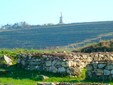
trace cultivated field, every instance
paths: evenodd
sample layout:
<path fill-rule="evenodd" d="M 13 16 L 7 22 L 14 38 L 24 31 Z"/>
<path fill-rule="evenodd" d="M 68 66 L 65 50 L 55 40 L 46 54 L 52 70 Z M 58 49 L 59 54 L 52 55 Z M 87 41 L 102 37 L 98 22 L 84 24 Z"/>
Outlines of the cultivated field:
<path fill-rule="evenodd" d="M 105 22 L 94 22 L 84 23 L 66 24 L 62 25 L 46 26 L 39 26 L 41 27 L 35 26 L 28 29 L 20 29 L 2 30 L 0 33 L 0 48 L 39 48 L 37 49 L 43 48 L 59 46 L 64 46 L 75 43 L 74 44 L 78 45 L 74 47 L 78 47 L 87 43 L 92 42 L 97 42 L 101 39 L 102 40 L 106 40 L 113 39 L 113 21 L 107 21 Z"/>

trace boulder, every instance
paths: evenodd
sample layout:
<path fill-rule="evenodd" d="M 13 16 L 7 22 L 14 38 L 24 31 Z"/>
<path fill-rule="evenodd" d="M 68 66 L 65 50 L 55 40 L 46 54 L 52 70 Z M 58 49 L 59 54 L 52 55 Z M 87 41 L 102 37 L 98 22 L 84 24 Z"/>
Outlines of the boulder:
<path fill-rule="evenodd" d="M 46 80 L 50 78 L 49 77 L 44 75 L 40 75 L 39 74 L 38 79 L 42 80 Z"/>
<path fill-rule="evenodd" d="M 12 64 L 12 59 L 5 55 L 4 54 L 4 59 L 8 65 L 12 65 L 13 63 Z"/>

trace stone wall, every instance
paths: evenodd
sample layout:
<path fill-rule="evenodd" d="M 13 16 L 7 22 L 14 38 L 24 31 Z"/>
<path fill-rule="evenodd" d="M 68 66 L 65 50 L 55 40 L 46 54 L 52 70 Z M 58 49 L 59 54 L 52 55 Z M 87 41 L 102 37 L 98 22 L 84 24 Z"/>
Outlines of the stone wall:
<path fill-rule="evenodd" d="M 98 80 L 113 80 L 113 62 L 111 61 L 96 61 L 98 62 L 93 62 L 87 65 L 87 78 Z"/>
<path fill-rule="evenodd" d="M 98 80 L 113 80 L 113 53 L 103 53 L 101 54 L 100 54 L 96 56 L 95 57 L 92 62 L 89 62 L 91 63 L 86 66 L 87 71 L 86 74 L 87 78 Z"/>
<path fill-rule="evenodd" d="M 76 76 L 80 75 L 80 73 L 83 67 L 84 68 L 87 64 L 88 63 L 92 61 L 89 55 L 89 58 L 87 54 L 82 55 L 78 53 L 77 54 L 73 53 L 53 53 L 51 54 L 36 54 L 32 55 L 34 54 L 30 55 L 32 54 L 25 55 L 21 54 L 23 55 L 19 55 L 18 63 L 25 67 L 25 69 L 30 70 L 35 70 L 46 71 L 56 73 L 62 73 L 74 76 Z"/>
<path fill-rule="evenodd" d="M 43 53 L 45 54 L 22 54 L 17 57 L 19 57 L 18 62 L 20 64 L 24 67 L 26 68 L 24 69 L 31 70 L 46 71 L 56 73 L 62 73 L 67 74 L 73 76 L 79 76 L 81 72 L 84 67 L 88 67 L 86 68 L 87 70 L 87 76 L 91 78 L 92 77 L 94 72 L 97 73 L 97 76 L 101 74 L 98 73 L 101 71 L 98 69 L 101 69 L 103 74 L 101 75 L 105 75 L 105 72 L 110 72 L 110 77 L 112 72 L 113 75 L 113 69 L 105 69 L 109 67 L 107 66 L 111 66 L 111 62 L 109 65 L 107 61 L 112 61 L 113 59 L 113 53 L 55 53 L 47 54 Z M 98 64 L 96 69 L 95 65 Z M 94 68 L 93 66 L 94 63 Z M 103 65 L 103 69 L 102 67 Z"/>

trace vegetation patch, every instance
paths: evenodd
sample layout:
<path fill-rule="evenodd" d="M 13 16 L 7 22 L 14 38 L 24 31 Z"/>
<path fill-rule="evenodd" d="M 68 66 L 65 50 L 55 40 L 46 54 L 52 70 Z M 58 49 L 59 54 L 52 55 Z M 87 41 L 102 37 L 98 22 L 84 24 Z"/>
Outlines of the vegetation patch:
<path fill-rule="evenodd" d="M 81 52 L 89 53 L 94 52 L 113 52 L 113 40 L 109 40 L 111 41 L 101 41 L 100 43 L 96 44 L 92 44 L 88 46 L 81 48 L 80 51 Z"/>
<path fill-rule="evenodd" d="M 112 85 L 113 83 L 111 81 L 100 81 L 96 80 L 96 81 L 88 79 L 85 78 L 85 75 L 86 69 L 83 69 L 81 76 L 77 77 L 72 77 L 61 75 L 48 72 L 36 71 L 31 71 L 25 70 L 23 67 L 23 69 L 18 65 L 13 65 L 13 66 L 2 68 L 9 71 L 8 72 L 4 74 L 1 74 L 0 77 L 0 83 L 6 84 L 7 82 L 7 84 L 16 85 L 35 85 L 39 82 L 64 82 L 71 83 L 75 83 L 79 85 L 83 85 L 82 84 L 84 85 L 86 83 L 90 84 L 92 83 L 96 85 L 97 85 L 98 82 L 99 84 L 100 85 L 100 83 L 102 83 L 101 85 L 106 84 L 104 83 L 109 83 L 111 82 Z M 40 79 L 39 77 L 40 75 L 43 75 L 49 78 L 46 79 L 42 79 L 42 76 L 41 77 Z"/>

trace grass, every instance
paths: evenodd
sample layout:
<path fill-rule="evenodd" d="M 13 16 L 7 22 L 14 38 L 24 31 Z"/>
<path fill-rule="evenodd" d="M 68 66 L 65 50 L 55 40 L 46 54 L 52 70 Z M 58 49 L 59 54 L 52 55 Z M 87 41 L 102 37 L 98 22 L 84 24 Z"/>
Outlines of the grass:
<path fill-rule="evenodd" d="M 65 50 L 60 48 L 61 49 L 41 49 L 43 50 L 37 49 L 23 49 L 19 48 L 11 49 L 7 49 L 3 48 L 5 49 L 0 49 L 0 57 L 4 55 L 15 56 L 18 54 L 23 53 L 21 54 L 26 54 L 33 53 L 31 54 L 38 53 L 48 53 L 59 52 L 63 52 Z M 66 50 L 66 52 L 71 52 L 68 50 Z"/>
<path fill-rule="evenodd" d="M 0 78 L 0 82 L 4 83 L 2 84 L 6 84 L 19 85 L 36 85 L 37 82 L 32 80 L 26 79 L 21 79 L 23 80 L 19 79 L 7 78 Z"/>
<path fill-rule="evenodd" d="M 5 72 L 0 75 L 0 82 L 5 83 L 10 83 L 14 85 L 22 85 L 20 84 L 25 85 L 33 85 L 37 83 L 38 81 L 53 82 L 77 82 L 82 79 L 81 77 L 79 78 L 64 76 L 62 74 L 62 76 L 58 74 L 54 74 L 49 72 L 45 72 L 31 71 L 25 70 L 18 66 L 19 65 L 14 65 L 14 66 L 2 68 L 3 69 L 7 70 L 6 74 Z M 49 77 L 49 79 L 45 80 L 41 80 L 38 78 L 38 74 L 39 76 L 41 74 Z"/>
<path fill-rule="evenodd" d="M 5 67 L 0 69 L 4 69 L 7 71 L 1 74 L 0 75 L 0 83 L 6 84 L 4 83 L 6 83 L 14 85 L 36 85 L 37 82 L 64 82 L 79 83 L 111 83 L 111 85 L 113 85 L 113 83 L 109 81 L 104 82 L 102 81 L 97 81 L 89 80 L 85 79 L 85 74 L 86 70 L 84 69 L 82 72 L 81 76 L 77 77 L 72 77 L 56 74 L 55 74 L 48 72 L 31 71 L 26 70 L 25 70 L 18 65 L 13 65 L 15 66 Z M 45 80 L 41 80 L 37 77 L 40 75 L 44 75 L 49 77 L 49 79 Z"/>
<path fill-rule="evenodd" d="M 54 52 L 63 52 L 64 51 L 64 49 L 43 49 L 41 50 L 41 49 L 21 49 L 21 48 L 14 48 L 14 49 L 5 49 L 5 48 L 4 49 L 0 49 L 0 59 L 1 61 L 0 61 L 0 64 L 4 64 L 5 62 L 3 61 L 3 57 L 5 55 L 9 56 L 13 61 L 14 64 L 17 62 L 17 56 L 18 54 L 37 54 L 37 53 L 54 53 Z M 66 50 L 66 52 L 68 52 L 68 53 L 72 51 Z M 1 59 L 2 59 L 2 60 Z"/>

